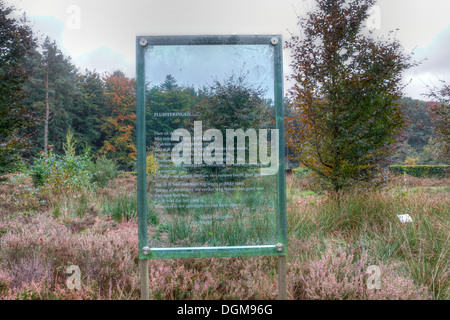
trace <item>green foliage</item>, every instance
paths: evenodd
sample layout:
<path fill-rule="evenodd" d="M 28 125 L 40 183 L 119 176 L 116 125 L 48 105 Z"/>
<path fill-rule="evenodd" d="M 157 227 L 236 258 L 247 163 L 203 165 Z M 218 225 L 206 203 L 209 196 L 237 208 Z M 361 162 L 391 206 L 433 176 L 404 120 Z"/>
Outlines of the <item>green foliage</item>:
<path fill-rule="evenodd" d="M 75 156 L 76 143 L 75 142 L 73 138 L 73 133 L 71 129 L 69 127 L 69 129 L 66 136 L 66 143 L 63 143 L 63 149 L 66 156 Z"/>
<path fill-rule="evenodd" d="M 35 160 L 33 165 L 30 170 L 33 181 L 34 184 L 49 192 L 54 195 L 65 193 L 71 194 L 72 193 L 78 194 L 95 189 L 96 185 L 92 181 L 92 174 L 89 169 L 91 162 L 89 154 L 85 153 L 79 156 L 73 155 L 57 155 L 50 149 L 48 156 L 42 152 Z"/>
<path fill-rule="evenodd" d="M 299 21 L 305 37 L 293 36 L 287 45 L 292 51 L 294 73 L 291 78 L 295 81 L 295 87 L 291 90 L 293 107 L 297 114 L 287 118 L 287 144 L 295 154 L 296 159 L 315 172 L 317 176 L 331 184 L 335 192 L 361 181 L 371 181 L 377 174 L 380 166 L 391 152 L 391 147 L 402 128 L 403 120 L 399 100 L 402 96 L 401 90 L 402 72 L 412 66 L 408 56 L 403 53 L 401 44 L 396 39 L 376 40 L 363 32 L 364 21 L 368 18 L 368 10 L 375 2 L 371 0 L 356 1 L 336 0 L 316 0 L 316 11 L 310 13 L 307 19 Z"/>
<path fill-rule="evenodd" d="M 392 165 L 388 167 L 392 173 L 401 175 L 406 174 L 416 177 L 421 178 L 432 178 L 430 177 L 439 178 L 443 178 L 447 176 L 450 172 L 450 165 Z"/>
<path fill-rule="evenodd" d="M 390 157 L 390 160 L 392 164 L 404 164 L 405 160 L 409 157 L 410 158 L 416 158 L 420 155 L 419 154 L 416 149 L 411 146 L 408 142 L 408 140 L 404 140 L 403 142 L 399 143 L 395 150 Z"/>
<path fill-rule="evenodd" d="M 18 161 L 19 152 L 31 146 L 28 138 L 24 133 L 24 129 L 28 128 L 36 123 L 38 119 L 26 106 L 26 93 L 24 89 L 25 83 L 29 80 L 32 70 L 28 62 L 36 46 L 36 41 L 32 33 L 31 29 L 26 23 L 25 18 L 21 19 L 17 19 L 12 16 L 14 13 L 14 8 L 6 6 L 3 1 L 0 1 L 0 175 L 9 171 L 11 165 Z"/>
<path fill-rule="evenodd" d="M 431 116 L 435 125 L 434 128 L 435 137 L 437 146 L 438 146 L 436 154 L 440 160 L 446 163 L 450 162 L 450 85 L 445 83 L 443 80 L 441 88 L 434 88 L 430 89 L 430 93 L 428 96 L 434 99 L 435 101 L 428 104 L 430 109 Z"/>
<path fill-rule="evenodd" d="M 199 104 L 195 106 L 194 113 L 200 115 L 200 119 L 204 127 L 209 128 L 213 128 L 220 131 L 225 138 L 227 129 L 241 129 L 245 131 L 248 129 L 261 129 L 273 128 L 275 122 L 270 102 L 263 99 L 264 95 L 264 91 L 248 82 L 244 76 L 237 77 L 233 75 L 221 82 L 216 81 L 209 87 L 204 89 L 202 93 L 204 97 Z M 220 173 L 227 173 L 241 172 L 253 170 L 249 167 L 245 168 L 242 167 L 238 168 L 225 164 L 226 151 L 223 151 L 223 163 L 226 165 L 211 165 L 197 170 L 216 175 Z M 246 141 L 245 147 L 250 150 L 249 141 Z M 237 157 L 237 149 L 235 149 L 235 157 Z M 248 150 L 245 157 L 248 158 Z"/>
<path fill-rule="evenodd" d="M 98 73 L 87 70 L 85 73 L 77 77 L 77 87 L 81 94 L 75 97 L 74 106 L 71 115 L 71 127 L 73 128 L 75 136 L 78 141 L 87 143 L 91 146 L 94 153 L 97 153 L 103 145 L 105 137 L 105 134 L 101 127 L 106 117 L 109 115 L 106 103 L 105 89 L 105 85 Z"/>
<path fill-rule="evenodd" d="M 152 143 L 155 137 L 154 132 L 171 132 L 180 127 L 179 118 L 177 117 L 153 117 L 154 113 L 186 112 L 190 112 L 194 106 L 200 102 L 200 98 L 197 94 L 194 89 L 179 86 L 173 76 L 167 74 L 165 81 L 161 86 L 156 86 L 146 90 L 146 125 L 147 131 L 146 135 L 147 147 L 152 148 Z"/>
<path fill-rule="evenodd" d="M 210 216 L 210 219 L 206 219 L 197 221 L 190 216 L 185 214 L 181 215 L 174 214 L 170 216 L 169 223 L 168 238 L 171 243 L 181 242 L 185 244 L 202 246 L 206 243 L 213 246 L 227 245 L 231 246 L 256 244 L 266 244 L 268 235 L 270 238 L 273 227 L 271 224 L 271 216 L 266 212 L 256 212 L 248 217 L 248 220 L 243 218 L 243 212 L 232 218 Z"/>
<path fill-rule="evenodd" d="M 137 218 L 137 204 L 136 195 L 130 194 L 120 194 L 112 199 L 103 202 L 103 213 L 111 216 L 115 221 L 121 222 L 122 220 L 129 221 Z"/>
<path fill-rule="evenodd" d="M 303 178 L 308 176 L 313 173 L 313 171 L 304 166 L 301 166 L 297 168 L 292 170 L 292 171 L 297 178 Z"/>
<path fill-rule="evenodd" d="M 9 205 L 5 206 L 10 213 L 14 210 L 24 213 L 22 214 L 32 214 L 41 207 L 46 205 L 47 201 L 43 198 L 39 188 L 34 187 L 29 184 L 30 179 L 28 173 L 29 172 L 19 172 L 0 180 L 0 186 L 4 186 L 6 192 L 2 192 L 0 195 L 0 208 L 2 204 L 1 201 L 5 201 Z"/>
<path fill-rule="evenodd" d="M 147 175 L 151 176 L 155 175 L 155 174 L 158 169 L 158 163 L 157 159 L 154 154 L 155 153 L 149 153 L 146 158 L 146 171 Z"/>
<path fill-rule="evenodd" d="M 433 129 L 434 125 L 432 119 L 428 110 L 426 102 L 406 97 L 401 100 L 402 109 L 406 122 L 405 134 L 407 143 L 420 154 L 428 141 L 433 134 Z"/>
<path fill-rule="evenodd" d="M 75 98 L 81 94 L 76 83 L 78 72 L 75 66 L 71 63 L 70 58 L 65 56 L 58 47 L 55 41 L 51 41 L 50 37 L 46 37 L 40 51 L 36 51 L 35 57 L 32 62 L 34 69 L 33 77 L 27 84 L 27 90 L 30 94 L 27 103 L 30 109 L 34 110 L 38 114 L 45 120 L 43 125 L 35 126 L 28 132 L 32 135 L 34 147 L 31 153 L 33 155 L 42 150 L 46 151 L 45 146 L 53 145 L 53 151 L 58 154 L 64 153 L 63 146 L 66 137 L 67 131 L 72 124 L 73 112 L 75 107 Z M 48 131 L 46 136 L 46 127 Z"/>
<path fill-rule="evenodd" d="M 103 156 L 98 158 L 95 162 L 91 162 L 88 168 L 92 176 L 91 180 L 96 186 L 101 187 L 106 187 L 109 181 L 117 177 L 119 173 L 117 164 L 114 160 L 106 158 L 107 157 Z"/>
<path fill-rule="evenodd" d="M 404 165 L 413 166 L 417 165 L 418 160 L 419 162 L 420 156 L 414 158 L 412 157 L 407 157 L 404 162 Z"/>
<path fill-rule="evenodd" d="M 263 99 L 263 90 L 253 86 L 242 76 L 237 78 L 233 75 L 226 79 L 223 83 L 216 81 L 208 88 L 203 93 L 205 96 L 200 104 L 195 107 L 195 112 L 201 115 L 201 119 L 206 127 L 222 130 L 225 135 L 225 129 L 239 129 L 260 128 L 272 119 L 267 118 L 268 112 L 267 104 Z"/>
<path fill-rule="evenodd" d="M 434 137 L 430 137 L 427 144 L 424 147 L 422 152 L 420 156 L 419 164 L 426 165 L 430 165 L 447 164 L 450 162 L 448 161 L 446 162 L 442 157 L 442 152 L 443 150 L 441 149 L 442 145 L 440 141 Z"/>

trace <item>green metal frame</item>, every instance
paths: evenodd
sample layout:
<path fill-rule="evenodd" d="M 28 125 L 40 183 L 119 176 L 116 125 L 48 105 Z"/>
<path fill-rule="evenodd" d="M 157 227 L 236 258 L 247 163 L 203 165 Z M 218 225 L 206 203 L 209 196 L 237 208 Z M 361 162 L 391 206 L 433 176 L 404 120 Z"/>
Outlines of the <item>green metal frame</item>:
<path fill-rule="evenodd" d="M 189 258 L 224 257 L 263 256 L 285 256 L 287 251 L 286 193 L 285 166 L 284 114 L 283 101 L 282 39 L 280 35 L 227 35 L 211 36 L 136 36 L 136 67 L 137 99 L 136 103 L 137 109 L 136 118 L 137 136 L 137 196 L 139 251 L 139 259 L 166 259 Z M 203 247 L 171 248 L 151 248 L 148 254 L 143 254 L 142 249 L 147 246 L 147 212 L 146 189 L 146 164 L 145 97 L 145 47 L 159 45 L 272 45 L 274 49 L 274 87 L 276 118 L 276 127 L 279 131 L 279 169 L 277 175 L 277 222 L 278 243 L 273 245 L 247 246 Z M 277 251 L 276 246 L 279 243 L 283 245 L 283 251 Z M 146 42 L 146 46 L 140 45 L 143 38 Z M 276 45 L 270 42 L 274 39 L 278 39 Z"/>

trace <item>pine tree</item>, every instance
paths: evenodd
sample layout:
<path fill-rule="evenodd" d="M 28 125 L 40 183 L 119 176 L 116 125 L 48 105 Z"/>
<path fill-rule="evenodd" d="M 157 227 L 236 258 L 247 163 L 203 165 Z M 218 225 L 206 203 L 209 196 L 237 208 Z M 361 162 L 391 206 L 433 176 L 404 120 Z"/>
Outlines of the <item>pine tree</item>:
<path fill-rule="evenodd" d="M 105 85 L 98 72 L 86 70 L 84 74 L 78 76 L 77 81 L 77 86 L 81 94 L 76 97 L 74 101 L 74 107 L 72 111 L 71 125 L 74 131 L 74 135 L 78 141 L 86 143 L 91 146 L 93 152 L 98 152 L 103 145 L 105 138 L 105 134 L 102 130 L 101 127 L 105 118 L 109 115 L 106 103 L 105 89 Z"/>
<path fill-rule="evenodd" d="M 6 6 L 2 0 L 0 0 L 0 174 L 7 172 L 12 164 L 17 161 L 20 152 L 29 147 L 29 140 L 24 130 L 36 123 L 38 119 L 27 107 L 25 85 L 29 80 L 32 70 L 28 61 L 35 51 L 36 45 L 36 40 L 33 36 L 31 29 L 27 24 L 25 18 L 21 20 L 10 17 L 15 8 Z"/>
<path fill-rule="evenodd" d="M 38 133 L 34 139 L 36 145 L 34 151 L 43 150 L 48 153 L 48 146 L 53 144 L 55 153 L 63 153 L 62 145 L 65 139 L 67 130 L 71 124 L 75 98 L 80 95 L 77 85 L 77 81 L 78 72 L 74 65 L 70 62 L 70 58 L 66 57 L 58 48 L 55 41 L 52 42 L 47 36 L 42 46 L 42 54 L 38 53 L 34 59 L 34 65 L 35 73 L 29 84 L 27 89 L 30 94 L 28 102 L 30 107 L 40 113 L 44 120 L 44 125 L 37 128 Z"/>

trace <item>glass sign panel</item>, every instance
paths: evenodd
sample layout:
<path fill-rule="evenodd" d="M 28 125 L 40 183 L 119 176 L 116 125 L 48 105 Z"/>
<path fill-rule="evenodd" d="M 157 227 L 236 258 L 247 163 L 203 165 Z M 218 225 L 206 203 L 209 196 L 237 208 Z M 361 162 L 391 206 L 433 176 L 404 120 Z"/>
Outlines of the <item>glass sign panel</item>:
<path fill-rule="evenodd" d="M 284 177 L 284 155 L 280 156 L 280 142 L 284 141 L 280 135 L 280 105 L 276 106 L 276 92 L 275 47 L 270 38 L 231 38 L 201 38 L 200 42 L 196 37 L 158 38 L 147 37 L 137 50 L 143 50 L 138 68 L 142 68 L 138 82 L 144 83 L 145 102 L 138 101 L 145 109 L 145 130 L 141 131 L 145 138 L 145 201 L 147 226 L 145 238 L 150 253 L 146 257 L 159 258 L 158 252 L 165 253 L 167 257 L 179 257 L 200 256 L 188 253 L 198 250 L 201 256 L 247 255 L 235 252 L 248 249 L 249 255 L 257 255 L 258 249 L 273 250 L 273 255 L 277 254 L 274 246 L 284 240 L 280 215 L 284 205 L 280 177 Z M 188 252 L 177 256 L 177 249 Z M 237 251 L 227 255 L 227 249 Z M 208 255 L 208 251 L 216 253 Z"/>

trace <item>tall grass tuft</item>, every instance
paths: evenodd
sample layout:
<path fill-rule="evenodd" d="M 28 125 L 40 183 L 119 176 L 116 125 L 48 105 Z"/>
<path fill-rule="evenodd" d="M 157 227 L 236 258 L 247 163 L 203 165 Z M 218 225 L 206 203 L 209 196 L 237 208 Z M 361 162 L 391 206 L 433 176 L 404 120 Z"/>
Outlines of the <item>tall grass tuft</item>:
<path fill-rule="evenodd" d="M 107 197 L 103 202 L 103 214 L 111 216 L 115 220 L 119 222 L 126 221 L 137 221 L 137 199 L 136 194 L 132 193 L 118 193 L 111 197 Z M 147 203 L 147 217 L 148 223 L 155 225 L 159 223 L 159 219 L 157 214 L 152 204 L 149 200 Z"/>

